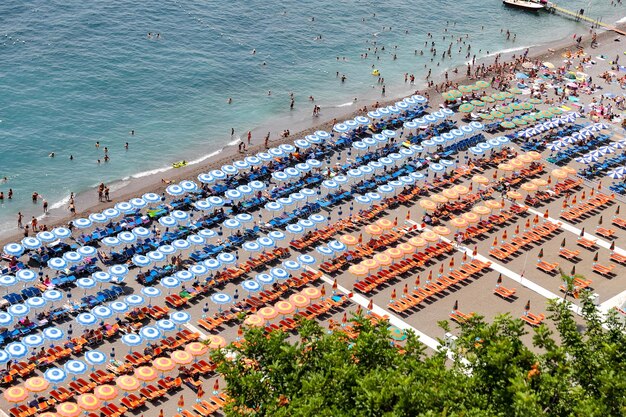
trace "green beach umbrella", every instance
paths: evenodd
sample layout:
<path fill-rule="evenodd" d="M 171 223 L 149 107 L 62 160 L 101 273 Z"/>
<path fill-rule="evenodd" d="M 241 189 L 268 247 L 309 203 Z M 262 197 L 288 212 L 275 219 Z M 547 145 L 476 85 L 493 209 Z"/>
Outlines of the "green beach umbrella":
<path fill-rule="evenodd" d="M 480 117 L 484 120 L 493 120 L 494 118 L 495 117 L 490 114 L 481 114 Z"/>
<path fill-rule="evenodd" d="M 463 94 L 462 95 L 461 91 L 453 89 L 454 90 L 447 91 L 449 92 L 447 93 L 456 98 L 460 98 Z"/>
<path fill-rule="evenodd" d="M 533 104 L 528 102 L 525 102 L 521 104 L 521 108 L 524 110 L 530 110 L 534 108 L 534 106 Z"/>
<path fill-rule="evenodd" d="M 576 73 L 570 71 L 570 72 L 567 73 L 564 77 L 568 79 L 575 80 L 576 80 Z"/>
<path fill-rule="evenodd" d="M 446 93 L 442 93 L 442 97 L 447 101 L 454 101 L 455 99 L 456 98 L 449 94 L 449 92 L 444 92 Z"/>
<path fill-rule="evenodd" d="M 529 103 L 536 104 L 541 104 L 543 101 L 540 99 L 534 98 L 532 98 L 528 100 Z"/>
<path fill-rule="evenodd" d="M 480 87 L 476 86 L 478 85 L 473 84 L 471 86 L 470 84 L 470 89 L 471 87 L 472 91 L 476 91 L 480 90 Z"/>
<path fill-rule="evenodd" d="M 505 121 L 501 123 L 500 126 L 507 129 L 514 128 L 516 126 L 515 123 L 509 121 Z"/>
<path fill-rule="evenodd" d="M 523 126 L 528 124 L 529 123 L 525 120 L 519 118 L 516 118 L 512 119 L 512 121 L 515 125 L 519 126 Z"/>
<path fill-rule="evenodd" d="M 465 113 L 470 113 L 474 108 L 474 106 L 472 104 L 468 103 L 464 103 L 459 107 L 459 111 Z"/>
<path fill-rule="evenodd" d="M 513 113 L 513 109 L 510 106 L 506 105 L 508 106 L 503 106 L 499 108 L 499 112 L 500 111 L 505 114 L 509 114 Z"/>
<path fill-rule="evenodd" d="M 513 94 L 511 92 L 505 91 L 506 92 L 502 92 L 502 94 L 506 99 L 510 99 L 513 98 Z"/>
<path fill-rule="evenodd" d="M 508 91 L 513 94 L 517 95 L 522 94 L 522 90 L 516 87 L 513 87 L 508 90 Z"/>
<path fill-rule="evenodd" d="M 475 106 L 480 107 L 484 107 L 485 105 L 486 104 L 482 101 L 478 100 L 472 100 L 470 103 Z"/>
<path fill-rule="evenodd" d="M 480 80 L 475 83 L 475 85 L 476 87 L 481 88 L 488 88 L 490 85 L 490 83 L 486 81 L 482 80 Z"/>
<path fill-rule="evenodd" d="M 495 93 L 490 96 L 495 100 L 502 101 L 506 99 L 506 98 L 503 93 Z"/>
<path fill-rule="evenodd" d="M 512 109 L 516 111 L 522 110 L 521 103 L 512 103 L 508 106 Z"/>
<path fill-rule="evenodd" d="M 492 103 L 496 101 L 491 97 L 489 96 L 484 96 L 479 99 L 485 102 Z"/>
<path fill-rule="evenodd" d="M 563 110 L 557 107 L 553 107 L 548 110 L 554 115 L 559 115 L 563 113 Z"/>
<path fill-rule="evenodd" d="M 463 93 L 470 93 L 472 90 L 471 86 L 467 85 L 462 85 L 458 87 L 458 90 L 462 92 Z"/>
<path fill-rule="evenodd" d="M 533 115 L 526 115 L 522 116 L 522 119 L 528 122 L 531 122 L 536 121 L 536 117 Z"/>
<path fill-rule="evenodd" d="M 539 112 L 537 112 L 534 114 L 533 115 L 536 120 L 540 120 L 544 118 L 545 117 L 543 113 Z"/>
<path fill-rule="evenodd" d="M 495 110 L 490 113 L 494 118 L 500 118 L 500 119 L 504 118 L 504 114 L 502 112 Z"/>

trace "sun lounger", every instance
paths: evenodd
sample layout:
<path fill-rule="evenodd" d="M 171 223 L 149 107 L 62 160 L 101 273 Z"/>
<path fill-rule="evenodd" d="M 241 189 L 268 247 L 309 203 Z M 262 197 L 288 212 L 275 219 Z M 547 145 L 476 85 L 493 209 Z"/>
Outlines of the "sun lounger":
<path fill-rule="evenodd" d="M 601 275 L 606 276 L 612 276 L 614 272 L 612 272 L 615 267 L 615 265 L 604 266 L 604 265 L 598 263 L 594 263 L 592 269 L 595 272 Z"/>
<path fill-rule="evenodd" d="M 500 285 L 500 286 L 495 287 L 493 291 L 496 295 L 500 296 L 505 299 L 509 300 L 515 297 L 516 292 L 516 288 L 509 289 L 504 287 Z"/>
<path fill-rule="evenodd" d="M 542 260 L 536 264 L 537 268 L 549 274 L 554 274 L 556 271 L 559 265 L 558 263 L 550 263 Z"/>

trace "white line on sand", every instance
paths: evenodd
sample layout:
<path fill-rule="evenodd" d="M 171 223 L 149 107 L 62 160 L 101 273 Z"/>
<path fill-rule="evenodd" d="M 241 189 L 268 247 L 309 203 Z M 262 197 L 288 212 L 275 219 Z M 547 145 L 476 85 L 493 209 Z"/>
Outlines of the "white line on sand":
<path fill-rule="evenodd" d="M 490 262 L 492 269 L 517 282 L 521 285 L 542 296 L 548 299 L 561 299 L 558 295 L 537 284 L 525 277 L 513 271 L 498 263 L 491 260 L 480 254 L 473 257 L 483 262 Z M 471 257 L 473 256 L 473 249 L 463 246 L 457 245 L 453 242 L 445 237 L 441 237 L 441 240 L 453 244 L 457 250 L 464 252 Z M 580 310 L 578 306 L 571 304 L 571 310 L 580 315 Z M 413 224 L 418 224 L 411 220 L 406 220 Z"/>
<path fill-rule="evenodd" d="M 570 232 L 579 236 L 582 230 L 577 228 L 570 224 L 563 221 L 549 217 L 544 219 L 556 224 L 559 224 L 562 229 Z M 588 239 L 595 240 L 598 245 L 609 250 L 611 243 L 603 239 L 589 233 L 585 232 L 584 237 Z M 626 256 L 626 250 L 620 248 L 615 245 L 614 251 L 622 255 Z M 543 217 L 544 214 L 537 211 L 531 208 L 528 208 L 528 211 L 541 217 Z"/>
<path fill-rule="evenodd" d="M 399 328 L 405 330 L 409 329 L 413 331 L 422 343 L 435 350 L 439 350 L 441 346 L 437 341 L 437 340 L 425 334 L 407 323 L 397 316 L 384 309 L 376 304 L 373 304 L 373 312 L 382 316 L 388 316 L 390 323 Z M 370 300 L 359 294 L 357 294 L 338 284 L 337 290 L 347 295 L 352 293 L 351 300 L 361 306 L 362 308 L 367 309 Z M 334 280 L 323 273 L 321 279 L 328 284 L 333 285 Z M 318 271 L 312 268 L 308 267 L 306 268 L 312 272 L 317 273 Z"/>
<path fill-rule="evenodd" d="M 2 409 L 0 409 L 0 417 L 9 417 L 9 415 Z"/>
<path fill-rule="evenodd" d="M 189 323 L 185 323 L 187 324 L 182 325 L 192 332 L 197 333 L 200 335 L 200 339 L 203 340 L 207 340 L 208 338 L 208 336 L 203 332 L 201 330 L 194 326 Z"/>

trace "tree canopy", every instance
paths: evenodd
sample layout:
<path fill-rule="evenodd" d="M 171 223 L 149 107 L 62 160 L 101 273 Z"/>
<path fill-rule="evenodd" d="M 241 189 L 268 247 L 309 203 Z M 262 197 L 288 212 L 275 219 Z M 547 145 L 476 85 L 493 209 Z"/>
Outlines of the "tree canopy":
<path fill-rule="evenodd" d="M 554 333 L 544 324 L 532 330 L 532 347 L 523 343 L 522 337 L 529 332 L 521 320 L 506 314 L 499 316 L 489 323 L 478 315 L 461 326 L 454 354 L 457 360 L 450 360 L 444 352 L 427 352 L 411 333 L 399 348 L 392 345 L 386 323 L 373 324 L 366 316 L 354 316 L 352 321 L 359 334 L 352 340 L 339 330 L 329 332 L 316 322 L 302 321 L 295 336 L 278 331 L 266 335 L 262 329 L 246 329 L 244 343 L 214 354 L 214 358 L 227 383 L 226 393 L 234 400 L 224 409 L 228 416 L 562 416 L 626 416 L 626 325 L 616 313 L 603 318 L 589 298 L 582 299 L 582 319 L 574 316 L 565 302 L 549 301 L 547 322 L 553 322 Z"/>

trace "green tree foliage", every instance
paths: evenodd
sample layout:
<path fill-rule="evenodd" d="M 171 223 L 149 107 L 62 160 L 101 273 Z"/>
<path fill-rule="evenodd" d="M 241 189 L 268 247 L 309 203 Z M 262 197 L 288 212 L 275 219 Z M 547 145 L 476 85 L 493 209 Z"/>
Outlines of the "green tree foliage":
<path fill-rule="evenodd" d="M 522 342 L 529 330 L 522 321 L 505 314 L 488 323 L 478 316 L 462 325 L 452 361 L 442 352 L 427 352 L 411 333 L 399 350 L 391 344 L 386 324 L 373 325 L 366 317 L 354 317 L 353 322 L 361 333 L 352 341 L 339 331 L 329 333 L 315 322 L 303 321 L 296 336 L 278 332 L 267 335 L 258 329 L 246 330 L 244 343 L 214 354 L 214 359 L 227 382 L 226 392 L 234 399 L 224 410 L 228 416 L 473 416 L 626 416 L 626 325 L 616 313 L 603 318 L 589 299 L 582 297 L 583 318 L 573 315 L 569 303 L 554 301 L 548 304 L 550 326 L 542 325 L 533 330 L 531 347 Z"/>

